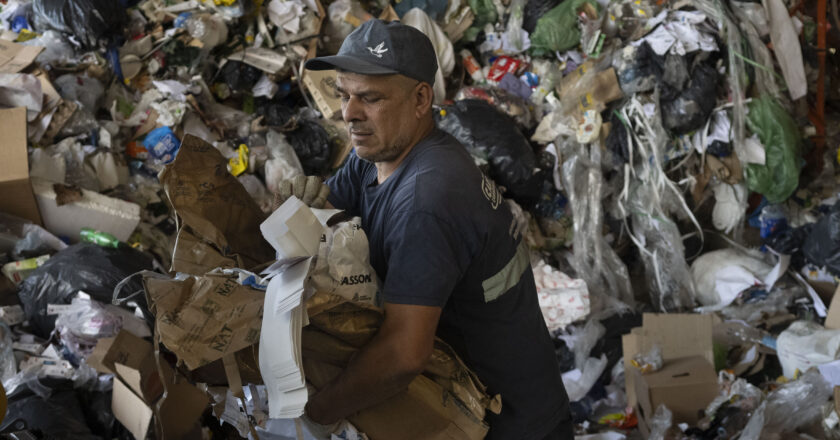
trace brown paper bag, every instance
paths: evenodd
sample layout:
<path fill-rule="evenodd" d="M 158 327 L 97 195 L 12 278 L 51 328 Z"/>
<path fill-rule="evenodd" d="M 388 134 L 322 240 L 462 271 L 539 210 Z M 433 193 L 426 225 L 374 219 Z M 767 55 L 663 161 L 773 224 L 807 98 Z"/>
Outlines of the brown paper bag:
<path fill-rule="evenodd" d="M 182 281 L 146 276 L 144 280 L 150 311 L 156 316 L 156 325 L 162 343 L 192 370 L 259 342 L 265 292 L 238 283 L 236 274 L 209 273 L 203 276 L 191 277 Z"/>
<path fill-rule="evenodd" d="M 251 268 L 274 259 L 274 250 L 263 240 L 258 227 L 265 220 L 265 215 L 237 179 L 228 172 L 226 160 L 214 147 L 198 137 L 187 135 L 183 140 L 177 158 L 163 170 L 159 177 L 170 202 L 181 221 L 178 240 L 190 238 L 187 233 L 203 241 L 217 251 L 219 256 L 209 258 L 205 249 L 192 261 L 189 249 L 177 248 L 172 270 L 200 276 L 216 267 L 208 264 L 218 264 L 220 260 L 233 259 L 237 268 Z"/>

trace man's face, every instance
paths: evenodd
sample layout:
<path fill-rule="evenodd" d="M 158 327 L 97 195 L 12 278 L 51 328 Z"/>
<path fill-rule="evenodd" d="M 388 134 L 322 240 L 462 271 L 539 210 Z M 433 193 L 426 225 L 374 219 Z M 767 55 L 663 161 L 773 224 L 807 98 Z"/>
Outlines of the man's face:
<path fill-rule="evenodd" d="M 336 83 L 338 92 L 341 99 L 342 116 L 348 127 L 352 144 L 360 158 L 373 162 L 390 162 L 397 159 L 400 155 L 411 143 L 420 121 L 415 90 L 420 82 L 400 75 L 376 76 L 363 75 L 347 72 L 338 72 Z"/>

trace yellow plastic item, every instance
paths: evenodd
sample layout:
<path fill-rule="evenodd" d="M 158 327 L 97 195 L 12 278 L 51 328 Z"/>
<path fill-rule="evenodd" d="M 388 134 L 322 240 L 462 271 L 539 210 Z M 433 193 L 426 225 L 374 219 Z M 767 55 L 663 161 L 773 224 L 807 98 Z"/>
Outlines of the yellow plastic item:
<path fill-rule="evenodd" d="M 237 157 L 231 158 L 229 162 L 230 171 L 233 176 L 238 176 L 244 172 L 248 169 L 248 156 L 249 150 L 246 144 L 241 144 L 237 150 Z"/>
<path fill-rule="evenodd" d="M 39 37 L 41 35 L 37 33 L 26 29 L 22 29 L 15 40 L 15 42 L 21 43 L 22 42 L 28 41 Z"/>

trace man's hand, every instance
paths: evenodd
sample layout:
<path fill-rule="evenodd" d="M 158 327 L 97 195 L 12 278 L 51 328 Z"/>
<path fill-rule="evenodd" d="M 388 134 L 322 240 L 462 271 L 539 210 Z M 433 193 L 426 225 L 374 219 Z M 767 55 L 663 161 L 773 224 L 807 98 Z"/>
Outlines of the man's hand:
<path fill-rule="evenodd" d="M 340 376 L 312 397 L 306 405 L 306 414 L 312 420 L 320 424 L 329 425 L 393 396 L 405 389 L 412 380 L 423 371 L 434 349 L 435 334 L 441 311 L 441 307 L 392 304 L 386 303 L 384 321 L 381 328 L 371 341 L 360 350 Z"/>
<path fill-rule="evenodd" d="M 322 208 L 325 206 L 329 192 L 329 187 L 321 181 L 320 177 L 314 176 L 309 176 L 299 175 L 291 179 L 285 180 L 279 183 L 277 192 L 275 194 L 274 202 L 272 210 L 275 210 L 293 195 L 303 201 L 303 203 L 312 208 Z"/>

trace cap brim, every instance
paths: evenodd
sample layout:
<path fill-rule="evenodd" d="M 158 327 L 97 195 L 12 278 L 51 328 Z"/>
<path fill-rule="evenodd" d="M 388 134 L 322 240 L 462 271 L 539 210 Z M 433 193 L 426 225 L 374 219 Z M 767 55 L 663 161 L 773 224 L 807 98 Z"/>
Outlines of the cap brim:
<path fill-rule="evenodd" d="M 395 70 L 373 64 L 356 57 L 351 57 L 344 55 L 333 55 L 335 56 L 316 57 L 305 62 L 305 68 L 311 70 L 330 70 L 337 69 L 344 70 L 349 72 L 367 75 L 380 75 L 395 74 L 400 73 Z"/>

